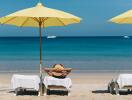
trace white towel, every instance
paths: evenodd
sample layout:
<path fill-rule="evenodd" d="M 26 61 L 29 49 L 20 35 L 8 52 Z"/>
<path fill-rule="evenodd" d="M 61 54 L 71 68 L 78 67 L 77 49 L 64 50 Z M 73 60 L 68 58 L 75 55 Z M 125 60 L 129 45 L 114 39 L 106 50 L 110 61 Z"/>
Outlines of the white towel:
<path fill-rule="evenodd" d="M 72 82 L 70 78 L 66 78 L 62 79 L 56 78 L 50 76 L 46 76 L 44 79 L 44 83 L 47 89 L 48 85 L 62 86 L 63 86 L 69 90 L 70 90 L 72 86 Z"/>
<path fill-rule="evenodd" d="M 120 74 L 117 80 L 117 84 L 118 83 L 120 88 L 123 88 L 125 86 L 132 86 L 132 74 Z"/>
<path fill-rule="evenodd" d="M 11 83 L 12 89 L 15 89 L 19 87 L 33 89 L 35 89 L 37 92 L 39 89 L 40 78 L 36 75 L 19 75 L 15 74 L 12 76 Z"/>

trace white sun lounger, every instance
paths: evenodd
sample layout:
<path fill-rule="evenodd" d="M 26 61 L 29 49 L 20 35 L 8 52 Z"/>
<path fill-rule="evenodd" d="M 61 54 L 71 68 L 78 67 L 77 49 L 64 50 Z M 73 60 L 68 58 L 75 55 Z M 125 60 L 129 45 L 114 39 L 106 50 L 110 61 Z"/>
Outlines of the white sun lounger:
<path fill-rule="evenodd" d="M 43 95 L 50 94 L 50 92 L 49 94 L 50 90 L 60 90 L 67 91 L 68 95 L 70 95 L 71 88 L 72 86 L 72 82 L 70 78 L 58 79 L 60 78 L 55 78 L 51 76 L 47 76 L 44 78 L 45 90 L 45 94 Z"/>
<path fill-rule="evenodd" d="M 40 79 L 37 75 L 22 75 L 14 74 L 12 77 L 11 82 L 11 86 L 13 90 L 14 90 L 16 95 L 17 95 L 19 91 L 23 90 L 27 89 L 25 90 L 29 89 L 37 91 L 39 91 L 39 87 Z"/>
<path fill-rule="evenodd" d="M 128 89 L 129 92 L 132 88 L 132 74 L 120 74 L 117 79 L 113 79 L 108 85 L 108 91 L 113 94 L 115 93 L 115 94 L 119 95 L 119 90 L 122 89 Z"/>

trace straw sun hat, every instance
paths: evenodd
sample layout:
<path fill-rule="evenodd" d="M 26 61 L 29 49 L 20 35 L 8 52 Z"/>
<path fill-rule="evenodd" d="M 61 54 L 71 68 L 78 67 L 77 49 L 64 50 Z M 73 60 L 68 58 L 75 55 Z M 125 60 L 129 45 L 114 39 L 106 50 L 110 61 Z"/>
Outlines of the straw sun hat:
<path fill-rule="evenodd" d="M 70 68 L 64 68 L 64 65 L 60 64 L 55 64 L 55 66 L 54 64 L 52 68 L 44 68 L 44 71 L 50 76 L 56 77 L 59 78 L 64 78 L 70 73 L 72 69 Z"/>
<path fill-rule="evenodd" d="M 60 70 L 64 70 L 64 66 L 61 64 L 57 64 L 53 65 L 53 70 L 60 71 Z"/>

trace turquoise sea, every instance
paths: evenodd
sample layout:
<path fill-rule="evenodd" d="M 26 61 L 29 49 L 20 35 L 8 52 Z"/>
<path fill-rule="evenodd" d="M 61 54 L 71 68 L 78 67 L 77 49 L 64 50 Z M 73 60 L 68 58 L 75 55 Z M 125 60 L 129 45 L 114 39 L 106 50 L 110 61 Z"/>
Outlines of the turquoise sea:
<path fill-rule="evenodd" d="M 70 67 L 74 69 L 74 71 L 83 72 L 83 71 L 88 72 L 107 72 L 105 71 L 111 72 L 128 71 L 132 71 L 132 37 L 128 39 L 126 39 L 120 36 L 121 37 L 105 37 L 101 36 L 103 37 L 59 37 L 52 39 L 48 39 L 45 37 L 43 37 L 43 66 L 46 67 L 50 67 L 54 64 L 59 63 L 63 64 L 67 67 Z M 29 72 L 36 71 L 36 73 L 39 69 L 39 37 L 0 37 L 0 72 L 14 72 L 18 71 L 23 72 Z"/>

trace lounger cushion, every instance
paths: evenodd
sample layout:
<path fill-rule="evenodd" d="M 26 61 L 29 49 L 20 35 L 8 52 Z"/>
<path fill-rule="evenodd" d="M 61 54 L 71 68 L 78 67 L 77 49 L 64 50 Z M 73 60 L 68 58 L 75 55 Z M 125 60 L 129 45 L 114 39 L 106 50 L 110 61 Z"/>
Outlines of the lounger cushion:
<path fill-rule="evenodd" d="M 120 74 L 117 80 L 117 84 L 118 83 L 120 88 L 122 88 L 126 86 L 132 86 L 132 74 Z"/>
<path fill-rule="evenodd" d="M 60 79 L 49 76 L 45 76 L 44 81 L 45 87 L 48 88 L 48 86 L 62 86 L 69 90 L 70 90 L 72 86 L 72 82 L 70 78 Z"/>
<path fill-rule="evenodd" d="M 12 76 L 11 83 L 12 89 L 15 90 L 17 88 L 21 88 L 19 87 L 29 89 L 33 89 L 37 91 L 39 90 L 39 88 L 40 78 L 36 75 L 21 75 L 15 74 Z"/>

